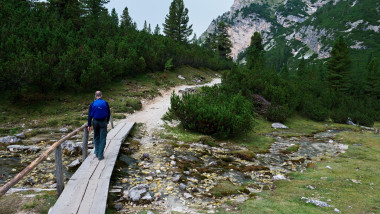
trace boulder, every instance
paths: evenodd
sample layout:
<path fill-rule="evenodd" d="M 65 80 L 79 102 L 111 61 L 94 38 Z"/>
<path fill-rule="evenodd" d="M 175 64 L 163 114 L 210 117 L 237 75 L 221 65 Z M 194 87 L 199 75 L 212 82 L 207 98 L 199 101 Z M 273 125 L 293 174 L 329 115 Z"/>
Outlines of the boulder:
<path fill-rule="evenodd" d="M 81 143 L 75 143 L 71 141 L 65 141 L 62 145 L 62 149 L 64 154 L 69 155 L 78 155 L 82 153 L 82 147 Z"/>
<path fill-rule="evenodd" d="M 9 151 L 14 152 L 37 152 L 41 150 L 42 149 L 37 146 L 32 146 L 16 145 L 11 145 L 7 147 Z"/>
<path fill-rule="evenodd" d="M 23 133 L 17 133 L 19 134 L 15 134 L 15 137 L 22 139 L 25 139 L 26 137 L 27 136 Z"/>
<path fill-rule="evenodd" d="M 272 128 L 277 129 L 288 129 L 288 127 L 281 123 L 273 123 L 272 126 Z"/>
<path fill-rule="evenodd" d="M 5 137 L 1 137 L 0 139 L 0 143 L 9 144 L 13 144 L 18 143 L 22 140 L 15 136 L 7 136 Z"/>
<path fill-rule="evenodd" d="M 128 192 L 128 198 L 133 202 L 139 202 L 142 197 L 149 197 L 145 194 L 148 193 L 148 185 L 144 184 L 139 184 L 139 185 L 132 187 Z"/>
<path fill-rule="evenodd" d="M 304 197 L 302 197 L 301 200 L 305 200 L 306 203 L 311 203 L 319 207 L 332 207 L 329 205 L 325 202 L 317 200 Z"/>
<path fill-rule="evenodd" d="M 79 160 L 80 159 L 77 159 L 75 160 L 68 165 L 66 166 L 68 170 L 73 169 L 79 166 L 81 163 Z"/>
<path fill-rule="evenodd" d="M 143 161 L 146 160 L 150 160 L 150 157 L 148 153 L 144 153 L 140 159 Z"/>

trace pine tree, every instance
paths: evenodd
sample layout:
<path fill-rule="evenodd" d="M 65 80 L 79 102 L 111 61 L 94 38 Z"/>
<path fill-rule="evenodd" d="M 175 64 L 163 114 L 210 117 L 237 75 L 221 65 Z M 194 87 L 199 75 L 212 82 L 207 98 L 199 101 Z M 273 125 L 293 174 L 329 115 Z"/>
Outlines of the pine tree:
<path fill-rule="evenodd" d="M 60 16 L 66 19 L 70 19 L 78 28 L 80 24 L 81 26 L 82 24 L 82 19 L 81 17 L 84 12 L 82 3 L 78 0 L 49 0 L 50 6 L 48 7 L 54 11 L 55 10 L 56 10 Z"/>
<path fill-rule="evenodd" d="M 151 24 L 149 24 L 148 27 L 148 31 L 146 31 L 150 34 L 152 34 Z"/>
<path fill-rule="evenodd" d="M 198 40 L 197 42 L 197 36 L 194 32 L 194 35 L 192 39 L 191 40 L 191 44 L 197 44 Z"/>
<path fill-rule="evenodd" d="M 124 9 L 122 14 L 121 19 L 120 27 L 123 29 L 128 29 L 133 28 L 133 24 L 132 19 L 129 14 L 129 12 L 127 7 L 124 8 L 126 9 Z"/>
<path fill-rule="evenodd" d="M 165 19 L 165 23 L 163 24 L 164 28 L 164 32 L 168 37 L 172 38 L 177 41 L 183 42 L 187 42 L 188 41 L 188 37 L 192 34 L 193 30 L 192 29 L 192 25 L 188 26 L 189 19 L 188 14 L 188 10 L 189 9 L 185 8 L 183 0 L 173 0 L 170 7 L 169 12 Z"/>
<path fill-rule="evenodd" d="M 144 32 L 148 32 L 148 27 L 146 19 L 144 23 L 143 30 Z"/>
<path fill-rule="evenodd" d="M 82 1 L 84 4 L 84 8 L 88 15 L 93 17 L 94 18 L 99 18 L 101 12 L 108 10 L 105 7 L 106 4 L 109 3 L 110 0 L 82 0 Z"/>
<path fill-rule="evenodd" d="M 160 30 L 161 30 L 158 24 L 157 24 L 154 30 L 154 35 L 159 35 L 160 34 Z"/>
<path fill-rule="evenodd" d="M 304 58 L 302 58 L 298 66 L 297 71 L 297 76 L 300 77 L 304 75 L 306 71 L 306 62 Z"/>
<path fill-rule="evenodd" d="M 232 44 L 229 38 L 230 37 L 228 33 L 228 27 L 224 22 L 220 22 L 218 25 L 218 31 L 219 33 L 217 37 L 217 46 L 219 54 L 222 58 L 226 58 L 224 59 L 230 58 Z"/>
<path fill-rule="evenodd" d="M 378 98 L 380 97 L 380 72 L 379 65 L 376 60 L 377 59 L 372 59 L 369 63 L 366 70 L 366 71 L 365 92 L 370 95 L 375 97 Z"/>
<path fill-rule="evenodd" d="M 282 69 L 281 68 L 280 75 L 284 78 L 288 78 L 289 76 L 289 70 L 287 64 L 285 64 Z"/>
<path fill-rule="evenodd" d="M 334 45 L 331 53 L 331 57 L 328 62 L 328 69 L 327 78 L 329 85 L 333 90 L 348 93 L 349 83 L 348 79 L 349 77 L 349 72 L 351 61 L 349 55 L 349 51 L 346 42 L 341 36 Z"/>
<path fill-rule="evenodd" d="M 113 26 L 119 26 L 119 20 L 117 12 L 116 12 L 115 8 L 113 8 L 111 14 L 111 18 Z"/>
<path fill-rule="evenodd" d="M 247 55 L 246 59 L 247 63 L 246 66 L 250 69 L 256 68 L 258 69 L 262 69 L 266 66 L 265 65 L 264 48 L 262 44 L 262 38 L 260 33 L 259 32 L 255 32 L 253 36 L 251 38 L 251 43 L 249 47 L 248 47 L 246 51 Z"/>

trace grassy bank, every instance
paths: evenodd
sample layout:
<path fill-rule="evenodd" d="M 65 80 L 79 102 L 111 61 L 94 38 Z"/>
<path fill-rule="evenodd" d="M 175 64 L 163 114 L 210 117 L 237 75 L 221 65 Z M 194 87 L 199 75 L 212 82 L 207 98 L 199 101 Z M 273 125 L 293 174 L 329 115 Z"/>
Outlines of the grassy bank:
<path fill-rule="evenodd" d="M 26 128 L 59 127 L 64 127 L 75 128 L 86 122 L 88 107 L 94 96 L 94 91 L 75 93 L 73 92 L 66 92 L 43 95 L 30 95 L 29 100 L 7 101 L 0 103 L 0 135 L 13 134 L 21 130 L 22 123 Z M 149 74 L 140 75 L 130 79 L 124 79 L 105 86 L 99 86 L 99 90 L 103 91 L 104 99 L 108 101 L 112 110 L 114 113 L 114 117 L 119 119 L 126 117 L 121 113 L 130 113 L 141 108 L 141 99 L 151 99 L 158 95 L 160 89 L 166 89 L 176 85 L 187 84 L 196 84 L 196 81 L 206 82 L 216 77 L 216 72 L 206 69 L 197 69 L 189 67 L 183 67 L 171 72 L 160 72 Z M 186 79 L 182 79 L 178 78 L 179 74 Z"/>
<path fill-rule="evenodd" d="M 343 144 L 350 145 L 348 151 L 335 158 L 330 159 L 326 159 L 312 167 L 307 169 L 307 171 L 290 174 L 289 180 L 277 181 L 275 190 L 259 193 L 258 196 L 247 201 L 242 205 L 237 205 L 238 209 L 235 213 L 334 213 L 335 207 L 343 213 L 380 213 L 380 170 L 379 166 L 380 150 L 380 135 L 373 132 L 359 130 L 354 128 L 352 131 L 342 132 L 336 136 L 336 140 Z M 300 131 L 324 130 L 321 124 L 295 118 L 289 121 L 287 125 L 297 130 L 297 126 L 303 127 Z M 311 204 L 306 204 L 300 197 L 305 197 L 315 199 L 326 202 L 333 207 L 325 208 L 321 208 Z M 342 125 L 332 124 L 327 125 L 334 126 L 342 127 Z M 311 184 L 315 189 L 306 188 Z M 375 127 L 379 128 L 380 124 L 376 122 Z M 220 213 L 227 213 L 221 209 Z M 332 169 L 326 168 L 329 165 Z"/>

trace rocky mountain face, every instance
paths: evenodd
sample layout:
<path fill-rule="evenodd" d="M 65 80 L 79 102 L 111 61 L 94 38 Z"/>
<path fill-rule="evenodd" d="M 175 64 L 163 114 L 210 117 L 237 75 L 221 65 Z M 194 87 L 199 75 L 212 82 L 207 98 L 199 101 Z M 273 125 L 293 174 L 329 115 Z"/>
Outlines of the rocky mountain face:
<path fill-rule="evenodd" d="M 325 59 L 329 57 L 333 42 L 338 36 L 343 35 L 346 39 L 350 47 L 355 50 L 369 50 L 378 54 L 380 47 L 380 1 L 376 0 L 236 0 L 229 11 L 223 14 L 213 21 L 201 38 L 204 38 L 215 31 L 217 24 L 221 21 L 228 23 L 230 38 L 233 44 L 232 52 L 232 56 L 235 60 L 238 59 L 239 53 L 243 52 L 250 44 L 250 39 L 254 32 L 261 32 L 266 50 L 278 53 L 287 52 L 292 56 L 298 59 L 305 58 Z M 288 53 L 282 53 L 284 56 Z"/>

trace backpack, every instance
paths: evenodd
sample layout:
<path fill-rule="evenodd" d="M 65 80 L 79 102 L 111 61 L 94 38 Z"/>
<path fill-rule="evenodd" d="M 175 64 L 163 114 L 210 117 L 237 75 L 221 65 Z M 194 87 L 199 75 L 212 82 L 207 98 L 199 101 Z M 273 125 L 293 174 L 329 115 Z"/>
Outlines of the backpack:
<path fill-rule="evenodd" d="M 106 101 L 99 99 L 97 101 L 96 99 L 93 103 L 91 111 L 91 115 L 94 119 L 101 120 L 106 119 L 108 116 L 108 108 L 106 102 Z"/>

